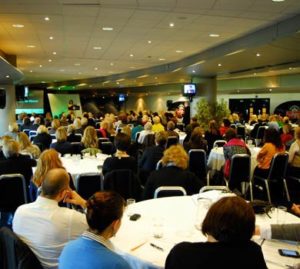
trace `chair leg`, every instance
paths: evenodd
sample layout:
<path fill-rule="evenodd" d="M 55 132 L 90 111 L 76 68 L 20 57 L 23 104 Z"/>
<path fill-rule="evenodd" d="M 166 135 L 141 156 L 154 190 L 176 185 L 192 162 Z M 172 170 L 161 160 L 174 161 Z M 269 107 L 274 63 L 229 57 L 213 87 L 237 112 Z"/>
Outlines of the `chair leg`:
<path fill-rule="evenodd" d="M 283 179 L 283 182 L 286 194 L 288 202 L 290 202 L 290 195 L 288 190 L 287 183 L 285 179 Z"/>
<path fill-rule="evenodd" d="M 253 201 L 253 188 L 251 180 L 249 183 L 250 191 L 250 200 Z"/>
<path fill-rule="evenodd" d="M 268 200 L 270 204 L 271 202 L 271 198 L 270 194 L 269 185 L 267 180 L 264 180 L 267 194 Z"/>
<path fill-rule="evenodd" d="M 210 171 L 208 171 L 207 174 L 207 186 L 210 186 Z"/>

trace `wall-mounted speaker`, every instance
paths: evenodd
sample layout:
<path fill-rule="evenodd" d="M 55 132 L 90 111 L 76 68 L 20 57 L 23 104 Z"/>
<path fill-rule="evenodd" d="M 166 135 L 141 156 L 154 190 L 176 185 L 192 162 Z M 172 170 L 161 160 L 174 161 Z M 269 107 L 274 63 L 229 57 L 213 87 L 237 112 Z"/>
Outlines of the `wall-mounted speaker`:
<path fill-rule="evenodd" d="M 0 109 L 4 109 L 6 105 L 6 91 L 4 89 L 0 89 Z"/>

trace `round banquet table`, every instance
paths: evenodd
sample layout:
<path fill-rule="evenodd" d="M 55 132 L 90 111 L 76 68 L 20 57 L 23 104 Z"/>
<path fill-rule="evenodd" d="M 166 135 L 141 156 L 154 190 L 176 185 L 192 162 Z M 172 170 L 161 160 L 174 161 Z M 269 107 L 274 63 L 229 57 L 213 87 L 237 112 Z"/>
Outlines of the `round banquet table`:
<path fill-rule="evenodd" d="M 220 171 L 225 163 L 225 160 L 223 151 L 223 147 L 219 147 L 217 148 L 213 148 L 210 153 L 208 158 L 207 165 L 209 169 L 214 170 Z M 257 164 L 257 160 L 256 159 L 257 155 L 261 148 L 257 147 L 250 147 L 251 157 L 251 167 L 250 172 L 251 170 L 251 177 L 252 177 L 254 170 Z"/>
<path fill-rule="evenodd" d="M 141 218 L 136 221 L 130 221 L 125 210 L 121 227 L 117 234 L 112 240 L 115 246 L 121 250 L 153 264 L 156 266 L 163 268 L 168 254 L 172 247 L 176 244 L 183 241 L 197 242 L 202 241 L 206 241 L 206 237 L 200 231 L 196 229 L 196 218 L 199 225 L 199 220 L 204 218 L 208 208 L 205 204 L 201 205 L 203 199 L 198 202 L 198 194 L 191 196 L 187 196 L 171 197 L 148 200 L 133 204 L 129 212 L 141 214 Z M 295 245 L 284 242 L 272 240 L 263 243 L 262 249 L 269 269 L 275 269 L 283 268 L 287 265 L 293 265 L 295 261 L 293 258 L 283 257 L 278 254 L 278 248 L 296 249 Z M 256 224 L 271 223 L 277 223 L 277 209 L 274 209 L 270 215 L 271 219 L 266 215 L 257 215 L 256 220 Z M 300 223 L 300 219 L 289 213 L 285 213 L 283 221 L 287 223 Z M 157 223 L 159 223 L 159 229 L 163 234 L 162 238 L 155 238 L 152 233 L 157 231 Z M 216 191 L 212 191 L 211 194 L 207 191 L 206 195 L 210 195 L 216 197 Z M 256 238 L 257 243 L 261 243 L 262 239 Z M 219 199 L 222 194 L 218 193 Z"/>

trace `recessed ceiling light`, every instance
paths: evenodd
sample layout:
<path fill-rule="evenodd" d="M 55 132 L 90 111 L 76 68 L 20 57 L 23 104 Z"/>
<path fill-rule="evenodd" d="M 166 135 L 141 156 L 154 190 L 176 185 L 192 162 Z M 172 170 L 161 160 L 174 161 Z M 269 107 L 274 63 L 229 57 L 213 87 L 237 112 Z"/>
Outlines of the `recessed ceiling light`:
<path fill-rule="evenodd" d="M 176 50 L 176 53 L 183 53 L 183 51 L 181 50 Z"/>
<path fill-rule="evenodd" d="M 260 53 L 256 53 L 256 56 L 259 57 L 262 55 Z"/>
<path fill-rule="evenodd" d="M 58 70 L 61 72 L 62 72 L 66 71 L 63 69 Z"/>
<path fill-rule="evenodd" d="M 103 48 L 99 46 L 94 46 L 93 49 L 96 50 L 101 50 Z"/>
<path fill-rule="evenodd" d="M 255 76 L 258 74 L 256 73 L 252 74 Z"/>
<path fill-rule="evenodd" d="M 46 81 L 41 81 L 41 83 L 46 83 Z"/>
<path fill-rule="evenodd" d="M 55 51 L 51 54 L 56 55 L 57 53 Z"/>
<path fill-rule="evenodd" d="M 212 33 L 208 35 L 210 36 L 208 37 L 221 37 L 219 36 L 221 35 Z"/>
<path fill-rule="evenodd" d="M 114 66 L 114 63 L 112 62 L 111 61 L 110 66 Z"/>
<path fill-rule="evenodd" d="M 34 71 L 32 70 L 28 71 L 31 73 Z"/>
<path fill-rule="evenodd" d="M 40 65 L 38 66 L 41 68 L 44 66 Z"/>
<path fill-rule="evenodd" d="M 284 2 L 286 0 L 271 0 L 274 2 Z"/>
<path fill-rule="evenodd" d="M 289 70 L 293 70 L 293 68 L 291 67 L 289 67 Z"/>
<path fill-rule="evenodd" d="M 192 69 L 192 73 L 195 73 L 197 71 L 193 70 Z"/>
<path fill-rule="evenodd" d="M 49 39 L 52 40 L 55 38 L 52 36 L 50 36 Z"/>
<path fill-rule="evenodd" d="M 49 59 L 48 62 L 52 62 L 52 59 Z"/>
<path fill-rule="evenodd" d="M 272 89 L 270 87 L 269 92 L 272 92 Z"/>
<path fill-rule="evenodd" d="M 167 59 L 163 58 L 159 58 L 159 61 L 165 61 Z"/>
<path fill-rule="evenodd" d="M 117 80 L 116 84 L 119 85 L 120 84 Z"/>
<path fill-rule="evenodd" d="M 80 63 L 76 63 L 73 65 L 77 66 L 80 66 Z"/>
<path fill-rule="evenodd" d="M 218 67 L 221 67 L 223 65 L 220 63 L 219 62 Z"/>
<path fill-rule="evenodd" d="M 37 46 L 33 45 L 27 45 L 27 48 L 35 48 Z"/>
<path fill-rule="evenodd" d="M 130 57 L 133 57 L 135 55 L 131 54 L 130 53 Z"/>
<path fill-rule="evenodd" d="M 137 67 L 131 66 L 130 69 L 135 69 Z"/>
<path fill-rule="evenodd" d="M 169 24 L 170 27 L 174 27 L 176 25 L 172 22 L 170 23 Z"/>
<path fill-rule="evenodd" d="M 94 70 L 97 71 L 98 69 L 98 67 L 94 67 Z"/>
<path fill-rule="evenodd" d="M 12 26 L 15 28 L 24 28 L 24 25 L 22 24 L 13 24 Z"/>
<path fill-rule="evenodd" d="M 50 18 L 49 17 L 45 17 L 44 20 L 46 21 L 50 21 Z"/>
<path fill-rule="evenodd" d="M 148 40 L 148 44 L 151 44 L 153 42 L 150 40 Z"/>
<path fill-rule="evenodd" d="M 105 31 L 113 31 L 114 28 L 112 27 L 102 27 L 102 30 Z"/>
<path fill-rule="evenodd" d="M 10 78 L 10 76 L 8 75 L 4 76 L 7 78 Z"/>

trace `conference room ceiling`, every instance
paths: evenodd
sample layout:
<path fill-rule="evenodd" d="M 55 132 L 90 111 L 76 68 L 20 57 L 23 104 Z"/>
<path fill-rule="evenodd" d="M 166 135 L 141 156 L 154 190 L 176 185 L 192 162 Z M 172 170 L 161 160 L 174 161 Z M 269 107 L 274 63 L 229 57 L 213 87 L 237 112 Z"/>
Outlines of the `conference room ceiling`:
<path fill-rule="evenodd" d="M 286 0 L 282 2 L 274 2 L 270 0 L 42 0 L 1 0 L 0 5 L 0 48 L 4 53 L 17 56 L 17 66 L 24 74 L 23 84 L 47 85 L 49 89 L 70 85 L 75 89 L 126 87 L 189 82 L 194 76 L 203 77 L 215 77 L 222 79 L 256 76 L 267 76 L 284 74 L 299 73 L 300 52 L 298 27 L 300 7 L 300 0 Z M 276 25 L 276 30 L 269 38 L 265 39 L 268 28 Z M 294 17 L 297 23 L 278 23 Z M 5 76 L 4 71 L 0 70 L 1 74 Z"/>

